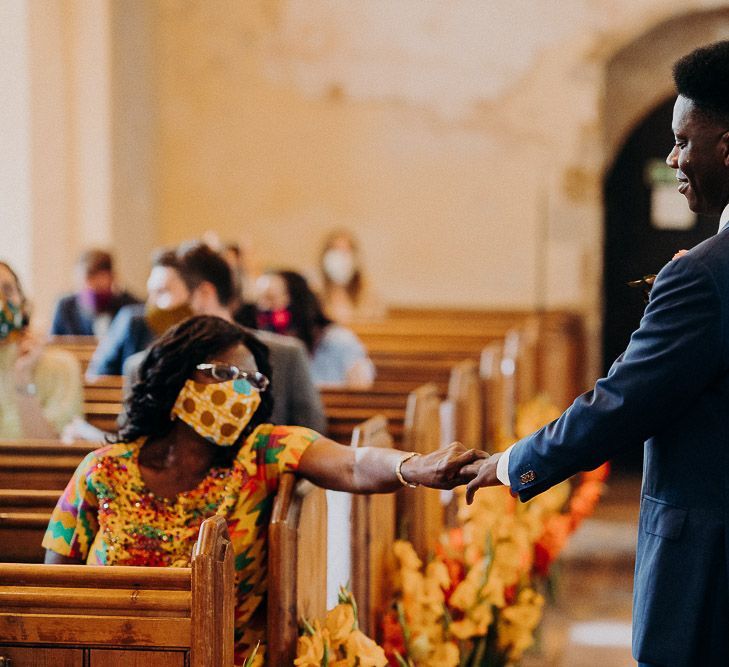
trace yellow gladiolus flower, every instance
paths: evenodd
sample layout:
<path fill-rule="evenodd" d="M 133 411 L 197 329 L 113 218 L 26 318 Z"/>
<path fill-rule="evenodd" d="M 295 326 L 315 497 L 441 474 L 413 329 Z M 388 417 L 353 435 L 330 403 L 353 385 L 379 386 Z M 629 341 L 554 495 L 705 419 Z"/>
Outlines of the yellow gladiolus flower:
<path fill-rule="evenodd" d="M 394 543 L 393 550 L 395 555 L 399 562 L 401 567 L 405 569 L 415 570 L 419 571 L 422 566 L 422 562 L 416 553 L 410 542 L 398 540 Z"/>
<path fill-rule="evenodd" d="M 466 610 L 473 606 L 476 602 L 478 597 L 479 589 L 478 585 L 473 581 L 471 577 L 468 577 L 460 582 L 451 596 L 450 601 L 450 605 L 457 609 Z"/>
<path fill-rule="evenodd" d="M 461 640 L 465 640 L 478 635 L 478 629 L 475 624 L 470 618 L 466 617 L 466 618 L 450 623 L 449 628 L 450 633 L 456 638 Z"/>
<path fill-rule="evenodd" d="M 355 621 L 353 607 L 349 604 L 338 604 L 326 614 L 325 626 L 328 631 L 332 644 L 335 648 L 345 643 L 346 639 L 353 630 Z"/>
<path fill-rule="evenodd" d="M 493 621 L 493 609 L 491 604 L 487 603 L 481 603 L 469 611 L 469 617 L 472 619 L 476 626 L 478 635 L 486 635 L 489 627 Z"/>
<path fill-rule="evenodd" d="M 438 646 L 425 664 L 425 667 L 458 667 L 460 660 L 460 654 L 458 646 L 452 642 L 446 642 Z"/>
<path fill-rule="evenodd" d="M 297 653 L 298 657 L 294 660 L 294 664 L 303 667 L 320 667 L 324 654 L 325 643 L 327 643 L 326 630 L 321 631 L 317 624 L 315 634 L 311 636 L 303 635 L 298 638 Z"/>
<path fill-rule="evenodd" d="M 359 667 L 385 667 L 388 663 L 384 650 L 371 639 L 359 630 L 356 630 L 351 633 L 346 642 L 347 655 L 352 655 L 357 657 L 359 661 Z"/>

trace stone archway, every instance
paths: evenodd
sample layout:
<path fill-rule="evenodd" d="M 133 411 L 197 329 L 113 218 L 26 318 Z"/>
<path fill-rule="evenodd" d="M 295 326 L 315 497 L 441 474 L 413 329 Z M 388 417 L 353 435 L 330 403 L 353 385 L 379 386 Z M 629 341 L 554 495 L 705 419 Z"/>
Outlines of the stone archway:
<path fill-rule="evenodd" d="M 606 62 L 602 109 L 603 134 L 606 160 L 602 172 L 606 172 L 624 141 L 637 124 L 663 100 L 673 94 L 671 72 L 674 61 L 679 57 L 702 45 L 729 38 L 729 7 L 713 10 L 679 15 L 657 24 L 617 50 Z"/>

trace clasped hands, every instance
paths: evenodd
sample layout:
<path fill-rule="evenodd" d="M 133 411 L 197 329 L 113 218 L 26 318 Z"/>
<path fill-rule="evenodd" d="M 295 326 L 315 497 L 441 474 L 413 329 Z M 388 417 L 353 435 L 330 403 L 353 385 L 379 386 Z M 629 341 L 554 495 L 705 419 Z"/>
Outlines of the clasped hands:
<path fill-rule="evenodd" d="M 449 489 L 467 483 L 466 496 L 467 503 L 471 504 L 477 488 L 501 484 L 496 475 L 497 464 L 501 453 L 491 455 L 484 451 L 473 449 L 468 449 L 458 442 L 454 442 L 449 445 L 428 454 L 411 458 L 402 465 L 402 474 L 409 479 L 415 479 L 421 484 L 430 488 Z"/>

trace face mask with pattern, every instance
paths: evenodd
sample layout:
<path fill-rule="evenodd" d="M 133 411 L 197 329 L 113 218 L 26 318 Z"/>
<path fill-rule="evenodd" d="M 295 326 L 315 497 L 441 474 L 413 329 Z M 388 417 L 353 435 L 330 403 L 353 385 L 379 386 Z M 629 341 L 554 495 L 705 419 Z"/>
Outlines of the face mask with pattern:
<path fill-rule="evenodd" d="M 26 316 L 22 309 L 9 301 L 0 299 L 0 342 L 11 341 L 16 338 L 25 326 L 27 322 Z"/>
<path fill-rule="evenodd" d="M 205 384 L 188 379 L 182 389 L 171 411 L 171 418 L 178 418 L 211 443 L 224 447 L 231 446 L 236 442 L 247 425 L 261 402 L 260 392 L 244 379 L 238 379 L 224 382 Z"/>

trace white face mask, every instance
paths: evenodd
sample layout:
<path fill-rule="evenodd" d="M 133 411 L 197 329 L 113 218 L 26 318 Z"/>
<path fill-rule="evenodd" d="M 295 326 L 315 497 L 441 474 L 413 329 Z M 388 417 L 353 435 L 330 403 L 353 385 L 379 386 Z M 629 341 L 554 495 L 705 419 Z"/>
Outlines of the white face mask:
<path fill-rule="evenodd" d="M 353 255 L 349 251 L 338 249 L 331 249 L 326 251 L 323 257 L 323 265 L 324 271 L 331 281 L 339 285 L 345 285 L 349 283 L 353 277 L 356 269 Z"/>

